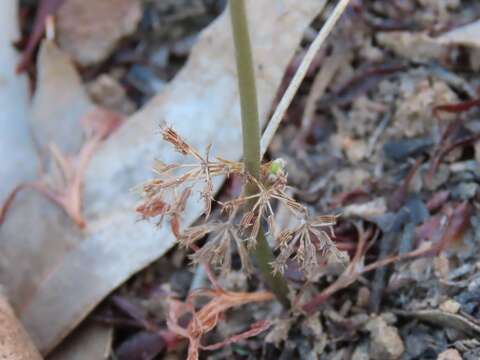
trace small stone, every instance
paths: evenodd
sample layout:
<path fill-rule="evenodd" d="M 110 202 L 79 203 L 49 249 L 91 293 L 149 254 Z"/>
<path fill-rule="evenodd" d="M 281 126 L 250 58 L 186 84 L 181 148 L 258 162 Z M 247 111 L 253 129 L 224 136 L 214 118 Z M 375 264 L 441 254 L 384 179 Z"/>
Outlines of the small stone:
<path fill-rule="evenodd" d="M 462 360 L 462 358 L 458 350 L 454 349 L 448 349 L 439 354 L 439 355 L 437 358 L 437 360 Z"/>
<path fill-rule="evenodd" d="M 450 271 L 450 266 L 448 258 L 443 253 L 433 259 L 433 265 L 435 276 L 440 279 L 446 281 L 448 278 Z"/>
<path fill-rule="evenodd" d="M 370 289 L 369 291 L 368 287 L 362 286 L 359 290 L 357 296 L 356 306 L 357 306 L 361 308 L 365 308 L 368 306 L 370 297 Z"/>
<path fill-rule="evenodd" d="M 398 332 L 397 328 L 388 325 L 382 317 L 375 317 L 367 323 L 366 328 L 370 333 L 370 345 L 369 350 L 370 358 L 376 360 L 396 360 L 401 357 L 405 350 L 403 342 Z"/>
<path fill-rule="evenodd" d="M 135 106 L 126 95 L 126 92 L 122 85 L 113 77 L 105 74 L 103 74 L 87 85 L 87 89 L 89 94 L 95 103 L 108 109 L 116 111 L 125 115 L 131 115 L 135 110 Z"/>
<path fill-rule="evenodd" d="M 302 322 L 302 334 L 306 336 L 310 336 L 312 335 L 316 338 L 320 338 L 322 334 L 323 332 L 324 334 L 323 326 L 319 316 L 310 316 Z"/>
<path fill-rule="evenodd" d="M 352 355 L 351 359 L 354 360 L 368 360 L 370 359 L 368 351 L 368 344 L 366 343 L 362 343 L 356 347 L 354 352 Z"/>
<path fill-rule="evenodd" d="M 373 217 L 383 216 L 387 211 L 387 207 L 385 198 L 381 197 L 373 200 L 369 202 L 361 204 L 353 204 L 348 206 L 344 208 L 343 212 L 343 216 L 348 217 L 357 217 L 365 219 L 369 219 Z"/>
<path fill-rule="evenodd" d="M 287 318 L 288 319 L 280 319 L 276 320 L 273 326 L 270 330 L 265 339 L 266 342 L 275 344 L 278 347 L 280 343 L 286 341 L 288 337 L 288 334 L 291 328 L 292 324 L 292 320 Z"/>
<path fill-rule="evenodd" d="M 142 2 L 138 0 L 113 0 L 107 1 L 85 0 L 70 0 L 60 7 L 57 17 L 58 40 L 60 47 L 69 53 L 77 63 L 83 66 L 94 65 L 109 56 L 120 39 L 134 32 L 142 16 Z"/>
<path fill-rule="evenodd" d="M 247 276 L 244 272 L 240 271 L 231 271 L 219 279 L 220 285 L 225 288 L 229 287 L 228 288 L 234 291 L 246 292 L 248 289 Z"/>
<path fill-rule="evenodd" d="M 462 182 L 452 190 L 452 196 L 454 199 L 463 200 L 468 200 L 473 198 L 476 194 L 478 190 L 479 186 L 477 183 L 473 182 Z"/>
<path fill-rule="evenodd" d="M 426 184 L 426 187 L 430 190 L 435 190 L 441 186 L 442 185 L 446 183 L 450 176 L 450 170 L 448 166 L 444 164 L 440 164 L 442 165 L 438 166 L 437 170 L 431 179 L 431 182 Z M 425 167 L 425 172 L 427 171 Z"/>
<path fill-rule="evenodd" d="M 461 306 L 459 303 L 452 299 L 448 299 L 439 306 L 440 310 L 450 313 L 455 314 L 459 311 Z"/>
<path fill-rule="evenodd" d="M 386 325 L 392 325 L 396 323 L 398 319 L 397 320 L 397 316 L 394 313 L 390 312 L 386 312 L 381 314 L 381 318 L 388 324 Z"/>

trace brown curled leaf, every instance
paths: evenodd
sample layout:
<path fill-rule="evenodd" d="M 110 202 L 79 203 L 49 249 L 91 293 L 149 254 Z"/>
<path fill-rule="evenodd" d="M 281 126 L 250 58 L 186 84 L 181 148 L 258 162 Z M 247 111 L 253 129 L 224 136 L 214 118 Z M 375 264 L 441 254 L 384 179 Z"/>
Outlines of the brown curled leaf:
<path fill-rule="evenodd" d="M 187 360 L 197 360 L 198 358 L 200 349 L 209 349 L 208 345 L 204 347 L 201 344 L 201 338 L 207 333 L 213 330 L 216 326 L 222 315 L 229 309 L 254 302 L 260 302 L 269 301 L 274 298 L 273 294 L 268 292 L 256 292 L 252 293 L 236 292 L 230 292 L 220 289 L 214 290 L 200 290 L 191 294 L 185 303 L 175 300 L 170 300 L 170 305 L 167 322 L 168 328 L 173 332 L 189 340 L 189 347 Z M 253 324 L 252 328 L 245 333 L 230 337 L 224 341 L 217 344 L 211 345 L 213 349 L 217 349 L 230 343 L 241 340 L 247 337 L 254 336 L 268 328 L 267 322 Z M 206 296 L 212 299 L 196 312 L 193 305 L 193 299 Z M 180 326 L 180 319 L 187 314 L 191 314 L 192 318 L 186 327 Z"/>

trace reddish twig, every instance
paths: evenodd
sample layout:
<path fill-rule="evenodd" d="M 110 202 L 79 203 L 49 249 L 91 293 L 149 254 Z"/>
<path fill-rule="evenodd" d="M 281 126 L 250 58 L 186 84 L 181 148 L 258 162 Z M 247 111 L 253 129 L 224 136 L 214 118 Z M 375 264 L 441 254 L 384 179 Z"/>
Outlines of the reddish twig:
<path fill-rule="evenodd" d="M 480 139 L 480 133 L 467 137 L 459 140 L 452 143 L 449 136 L 442 142 L 438 149 L 432 157 L 429 169 L 426 175 L 425 181 L 426 179 L 427 184 L 431 184 L 433 177 L 437 170 L 442 160 L 446 156 L 452 151 L 457 148 L 476 142 Z"/>
<path fill-rule="evenodd" d="M 459 113 L 468 111 L 474 107 L 479 107 L 480 105 L 480 98 L 476 99 L 473 99 L 457 103 L 451 104 L 445 104 L 434 106 L 433 110 L 433 114 L 437 117 L 438 117 L 438 113 L 442 112 L 453 113 Z"/>
<path fill-rule="evenodd" d="M 63 209 L 66 213 L 79 227 L 84 228 L 86 223 L 82 213 L 82 202 L 81 200 L 84 182 L 84 174 L 90 160 L 100 143 L 120 125 L 122 118 L 116 113 L 99 108 L 96 108 L 84 116 L 81 121 L 87 133 L 88 138 L 82 147 L 78 155 L 74 156 L 65 156 L 53 143 L 50 147 L 52 159 L 62 175 L 60 179 L 56 179 L 60 185 L 55 186 L 50 184 L 46 178 L 30 182 L 26 182 L 18 185 L 10 194 L 0 210 L 0 225 L 4 221 L 7 213 L 19 191 L 30 188 L 40 192 Z"/>
<path fill-rule="evenodd" d="M 37 10 L 34 22 L 33 29 L 28 39 L 27 45 L 26 45 L 16 69 L 17 73 L 23 72 L 29 65 L 33 54 L 45 31 L 46 21 L 48 17 L 55 14 L 65 0 L 41 0 Z"/>
<path fill-rule="evenodd" d="M 222 289 L 215 290 L 200 290 L 191 294 L 185 303 L 175 300 L 171 300 L 167 323 L 169 329 L 178 335 L 189 340 L 188 360 L 197 360 L 198 358 L 200 349 L 213 350 L 220 348 L 228 344 L 239 341 L 258 334 L 266 330 L 272 324 L 267 321 L 259 322 L 252 324 L 251 328 L 245 332 L 230 337 L 219 343 L 207 346 L 203 346 L 201 343 L 202 336 L 213 330 L 217 325 L 222 315 L 228 310 L 232 308 L 241 306 L 248 303 L 269 301 L 274 299 L 273 294 L 268 292 L 242 293 L 238 292 L 228 292 Z M 193 305 L 193 300 L 201 296 L 207 296 L 212 299 L 200 309 L 196 311 Z M 180 325 L 180 318 L 187 314 L 191 314 L 192 318 L 186 328 Z"/>
<path fill-rule="evenodd" d="M 389 197 L 387 201 L 389 209 L 396 212 L 403 206 L 406 200 L 409 190 L 411 182 L 414 176 L 417 172 L 423 160 L 419 158 L 412 167 L 409 171 L 402 184 L 398 189 L 394 191 L 392 195 Z"/>

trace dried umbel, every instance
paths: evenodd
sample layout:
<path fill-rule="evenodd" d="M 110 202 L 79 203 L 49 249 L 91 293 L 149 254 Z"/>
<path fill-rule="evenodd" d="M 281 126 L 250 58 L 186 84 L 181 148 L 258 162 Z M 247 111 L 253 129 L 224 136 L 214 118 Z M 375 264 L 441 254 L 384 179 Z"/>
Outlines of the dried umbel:
<path fill-rule="evenodd" d="M 280 233 L 277 240 L 277 245 L 280 250 L 280 254 L 272 265 L 275 272 L 283 273 L 287 265 L 287 261 L 292 257 L 296 260 L 302 270 L 308 274 L 318 268 L 318 255 L 325 256 L 329 253 L 332 253 L 338 257 L 340 256 L 336 247 L 331 238 L 334 236 L 333 231 L 333 227 L 336 223 L 336 216 L 317 216 L 315 217 L 302 219 L 297 227 L 285 230 Z"/>
<path fill-rule="evenodd" d="M 222 223 L 214 222 L 191 227 L 185 231 L 179 238 L 180 242 L 187 246 L 209 234 L 210 238 L 206 244 L 192 255 L 191 259 L 196 263 L 206 262 L 219 268 L 223 274 L 227 273 L 231 268 L 231 263 L 232 245 L 235 247 L 240 257 L 243 271 L 248 274 L 252 272 L 252 267 L 247 249 L 245 240 L 242 238 L 239 226 L 231 222 Z"/>
<path fill-rule="evenodd" d="M 162 124 L 162 138 L 171 144 L 178 153 L 195 161 L 178 164 L 166 164 L 158 160 L 154 168 L 159 177 L 146 183 L 143 187 L 144 202 L 136 208 L 144 218 L 157 218 L 159 223 L 165 218 L 169 220 L 172 231 L 183 246 L 191 247 L 198 241 L 208 235 L 210 239 L 190 257 L 197 263 L 205 262 L 215 266 L 224 273 L 230 270 L 232 253 L 236 250 L 240 257 L 243 270 L 248 273 L 252 270 L 248 251 L 256 246 L 257 236 L 264 225 L 267 225 L 267 234 L 277 237 L 278 258 L 271 264 L 273 272 L 283 273 L 289 259 L 295 260 L 301 269 L 307 273 L 315 271 L 319 266 L 317 258 L 337 251 L 332 239 L 337 216 L 311 216 L 307 208 L 295 200 L 289 193 L 284 161 L 279 159 L 263 164 L 259 180 L 246 172 L 243 162 L 229 161 L 221 158 L 209 159 L 209 146 L 203 156 L 189 144 L 172 128 Z M 213 196 L 213 178 L 217 176 L 229 176 L 233 174 L 239 176 L 256 191 L 247 196 L 243 195 L 224 201 L 216 201 Z M 204 184 L 200 193 L 205 202 L 204 211 L 206 222 L 181 231 L 180 219 L 195 185 Z M 297 221 L 298 225 L 291 229 L 281 230 L 275 220 L 275 206 L 284 206 Z M 221 211 L 219 218 L 225 217 L 225 221 L 207 221 L 211 211 L 211 205 L 215 200 Z"/>
<path fill-rule="evenodd" d="M 213 161 L 209 159 L 209 146 L 206 150 L 205 156 L 203 156 L 195 149 L 186 143 L 172 128 L 162 124 L 162 135 L 163 139 L 173 145 L 176 151 L 183 155 L 193 158 L 195 162 L 191 163 L 173 164 L 166 164 L 157 160 L 153 170 L 158 174 L 158 178 L 148 182 L 143 186 L 143 190 L 146 202 L 138 207 L 137 211 L 145 217 L 162 217 L 168 214 L 168 210 L 172 207 L 165 202 L 169 192 L 175 192 L 181 187 L 203 182 L 204 186 L 201 194 L 205 201 L 205 207 L 204 212 L 207 218 L 211 210 L 211 204 L 213 200 L 213 185 L 212 178 L 218 176 L 228 176 L 234 173 L 240 174 L 243 173 L 243 164 L 229 161 L 219 158 Z"/>

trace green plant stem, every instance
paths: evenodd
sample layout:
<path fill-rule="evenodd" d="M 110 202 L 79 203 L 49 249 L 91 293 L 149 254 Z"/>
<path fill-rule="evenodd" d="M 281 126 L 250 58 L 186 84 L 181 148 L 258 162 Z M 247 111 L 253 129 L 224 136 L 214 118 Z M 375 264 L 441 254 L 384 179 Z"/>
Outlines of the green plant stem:
<path fill-rule="evenodd" d="M 235 48 L 238 81 L 239 87 L 242 123 L 243 147 L 244 160 L 246 168 L 250 175 L 258 179 L 260 175 L 260 133 L 259 120 L 255 79 L 247 19 L 245 8 L 244 0 L 230 0 L 230 12 Z M 273 253 L 266 240 L 264 233 L 260 229 L 257 239 L 256 245 L 251 252 L 258 266 L 264 281 L 282 304 L 287 307 L 289 306 L 288 293 L 288 287 L 284 278 L 279 274 L 273 275 L 270 264 L 274 259 Z M 256 191 L 255 185 L 247 183 L 245 190 L 247 196 L 254 194 Z"/>

